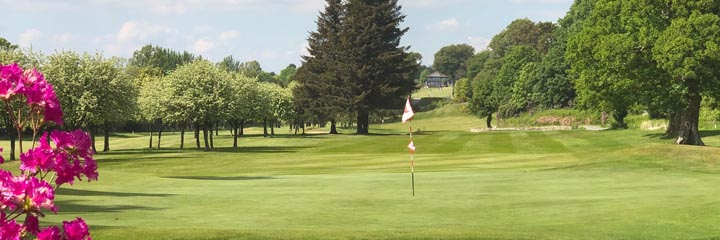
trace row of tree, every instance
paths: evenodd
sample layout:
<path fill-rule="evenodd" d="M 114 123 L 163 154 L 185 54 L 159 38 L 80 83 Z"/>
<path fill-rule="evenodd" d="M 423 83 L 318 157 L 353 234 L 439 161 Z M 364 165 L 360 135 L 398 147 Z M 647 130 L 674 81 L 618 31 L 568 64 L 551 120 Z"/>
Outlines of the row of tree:
<path fill-rule="evenodd" d="M 544 22 L 535 23 L 527 19 L 515 20 L 491 40 L 487 50 L 475 53 L 472 47 L 465 45 L 446 46 L 436 53 L 433 68 L 459 81 L 455 84 L 456 100 L 469 102 L 469 110 L 481 117 L 487 117 L 487 126 L 491 127 L 492 116 L 507 117 L 530 111 L 542 109 L 569 107 L 611 112 L 618 127 L 626 127 L 624 120 L 630 109 L 642 109 L 654 118 L 664 118 L 668 120 L 667 136 L 675 137 L 678 144 L 704 145 L 698 131 L 700 108 L 703 101 L 717 102 L 720 83 L 720 2 L 711 0 L 685 1 L 653 0 L 576 0 L 567 14 L 556 24 Z"/>
<path fill-rule="evenodd" d="M 153 146 L 153 132 L 157 132 L 157 145 L 159 149 L 162 131 L 169 128 L 182 130 L 180 148 L 184 147 L 184 135 L 186 128 L 195 130 L 196 145 L 199 149 L 202 130 L 205 150 L 213 149 L 212 135 L 207 133 L 214 125 L 216 134 L 220 125 L 230 126 L 235 136 L 234 147 L 237 147 L 237 137 L 244 135 L 242 130 L 247 122 L 262 123 L 265 130 L 265 136 L 272 136 L 280 121 L 301 122 L 296 118 L 290 88 L 282 87 L 290 85 L 296 68 L 292 64 L 278 75 L 262 71 L 257 61 L 243 62 L 236 61 L 230 56 L 215 64 L 186 52 L 179 52 L 157 46 L 147 45 L 136 51 L 131 59 L 105 58 L 98 54 L 81 54 L 70 51 L 62 51 L 46 56 L 28 49 L 21 49 L 0 37 L 0 64 L 18 63 L 25 68 L 38 68 L 54 86 L 63 108 L 65 124 L 56 128 L 89 130 L 94 138 L 96 134 L 102 132 L 104 137 L 103 151 L 109 151 L 109 133 L 119 127 L 131 123 L 129 130 L 151 130 L 149 147 Z M 11 139 L 11 159 L 15 157 L 14 150 L 15 134 L 8 116 L 3 116 L 4 128 Z"/>

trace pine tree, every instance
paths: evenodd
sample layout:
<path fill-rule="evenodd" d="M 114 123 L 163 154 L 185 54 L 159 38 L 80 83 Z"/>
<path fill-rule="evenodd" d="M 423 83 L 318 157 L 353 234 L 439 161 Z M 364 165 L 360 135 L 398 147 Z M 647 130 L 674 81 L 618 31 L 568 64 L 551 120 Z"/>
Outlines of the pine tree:
<path fill-rule="evenodd" d="M 317 19 L 317 31 L 311 33 L 308 39 L 308 51 L 311 55 L 303 57 L 303 65 L 298 69 L 294 78 L 299 84 L 293 91 L 296 108 L 300 108 L 303 113 L 317 117 L 316 121 L 320 123 L 331 121 L 331 134 L 337 134 L 336 126 L 337 118 L 347 107 L 347 95 L 344 90 L 345 86 L 340 56 L 345 53 L 341 47 L 343 41 L 340 37 L 341 28 L 344 22 L 345 12 L 344 6 L 341 0 L 327 0 L 327 6 Z"/>
<path fill-rule="evenodd" d="M 415 87 L 414 81 L 409 77 L 411 72 L 417 68 L 417 63 L 410 60 L 407 52 L 408 48 L 400 46 L 401 37 L 409 30 L 398 25 L 405 19 L 397 0 L 349 0 L 346 5 L 347 15 L 342 33 L 344 41 L 344 48 L 347 52 L 343 61 L 347 67 L 347 79 L 351 93 L 353 110 L 357 112 L 357 134 L 369 134 L 369 113 L 375 110 L 397 107 L 401 106 L 402 98 L 410 94 Z"/>

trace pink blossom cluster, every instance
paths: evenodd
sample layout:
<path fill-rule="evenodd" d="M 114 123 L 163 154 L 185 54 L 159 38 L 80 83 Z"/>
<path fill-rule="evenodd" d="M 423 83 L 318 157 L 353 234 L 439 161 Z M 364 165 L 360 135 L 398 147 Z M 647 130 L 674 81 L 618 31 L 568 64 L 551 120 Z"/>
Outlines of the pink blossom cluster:
<path fill-rule="evenodd" d="M 63 233 L 58 226 L 49 226 L 41 230 L 40 231 L 39 222 L 37 216 L 29 215 L 26 219 L 23 224 L 21 224 L 14 220 L 6 220 L 4 212 L 0 218 L 3 223 L 0 227 L 0 239 L 7 240 L 23 240 L 23 232 L 34 234 L 37 240 L 91 240 L 88 226 L 83 219 L 79 217 L 72 221 L 63 221 Z"/>
<path fill-rule="evenodd" d="M 0 239 L 16 240 L 27 239 L 33 235 L 39 240 L 91 240 L 88 226 L 82 218 L 63 222 L 62 231 L 56 226 L 50 226 L 40 230 L 39 217 L 45 216 L 42 212 L 48 210 L 57 213 L 54 190 L 66 183 L 73 184 L 76 179 L 81 180 L 83 175 L 89 181 L 98 179 L 97 163 L 93 158 L 90 135 L 80 130 L 69 132 L 57 131 L 43 134 L 39 141 L 39 146 L 20 154 L 20 175 L 15 176 L 11 172 L 0 169 Z M 0 66 L 0 100 L 4 101 L 11 119 L 19 134 L 23 132 L 26 125 L 34 129 L 34 139 L 42 126 L 51 122 L 60 125 L 64 124 L 60 104 L 51 84 L 47 83 L 42 74 L 35 69 L 24 71 L 16 64 Z M 5 160 L 0 156 L 0 164 Z M 51 183 L 54 178 L 54 188 Z M 22 223 L 18 222 L 22 218 Z"/>
<path fill-rule="evenodd" d="M 53 131 L 50 135 L 52 145 L 47 139 L 48 135 L 46 132 L 40 139 L 40 145 L 37 147 L 28 151 L 20 156 L 21 163 L 20 169 L 34 174 L 40 172 L 46 172 L 54 171 L 57 175 L 55 182 L 56 185 L 61 185 L 66 183 L 73 184 L 75 179 L 81 179 L 82 175 L 86 176 L 88 180 L 97 180 L 97 162 L 92 158 L 93 154 L 91 147 L 91 138 L 88 133 L 78 130 L 70 132 Z"/>
<path fill-rule="evenodd" d="M 23 95 L 27 104 L 30 108 L 31 112 L 35 112 L 41 115 L 44 122 L 53 122 L 58 125 L 63 125 L 62 112 L 58 98 L 51 84 L 47 83 L 42 73 L 35 69 L 23 71 L 17 64 L 12 64 L 8 65 L 0 65 L 0 99 L 8 102 Z"/>

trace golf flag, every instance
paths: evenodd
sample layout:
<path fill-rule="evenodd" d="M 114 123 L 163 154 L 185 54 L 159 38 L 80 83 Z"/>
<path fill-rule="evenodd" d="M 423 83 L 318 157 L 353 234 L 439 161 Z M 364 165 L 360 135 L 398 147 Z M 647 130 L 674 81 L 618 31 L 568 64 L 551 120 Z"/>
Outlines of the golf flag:
<path fill-rule="evenodd" d="M 414 141 L 413 143 L 412 139 L 408 145 L 408 149 L 409 149 L 411 153 L 414 153 L 416 148 L 415 149 Z"/>
<path fill-rule="evenodd" d="M 414 115 L 410 102 L 410 99 L 408 98 L 405 105 L 404 112 L 402 116 L 402 123 L 404 123 L 410 120 L 411 120 Z"/>

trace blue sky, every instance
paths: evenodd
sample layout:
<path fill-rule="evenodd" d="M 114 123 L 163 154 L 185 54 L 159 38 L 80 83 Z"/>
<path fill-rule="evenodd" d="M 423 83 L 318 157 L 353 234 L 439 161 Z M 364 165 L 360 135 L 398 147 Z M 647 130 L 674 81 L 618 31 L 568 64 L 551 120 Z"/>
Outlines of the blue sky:
<path fill-rule="evenodd" d="M 318 12 L 324 7 L 324 0 L 88 0 L 0 0 L 3 10 L 0 16 L 0 36 L 24 47 L 30 47 L 48 54 L 62 49 L 83 52 L 101 52 L 106 56 L 130 57 L 133 51 L 148 43 L 179 50 L 186 50 L 216 61 L 230 54 L 243 61 L 258 60 L 265 71 L 278 72 L 290 63 L 299 64 L 306 45 L 307 32 L 314 30 Z M 534 21 L 556 21 L 566 13 L 573 0 L 400 0 L 406 18 L 403 26 L 411 28 L 403 39 L 403 44 L 423 55 L 423 64 L 432 65 L 433 54 L 444 45 L 465 43 L 473 46 L 478 50 L 484 49 L 491 38 L 513 20 L 519 18 L 528 18 Z"/>

